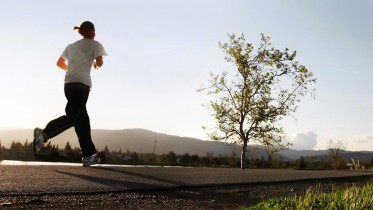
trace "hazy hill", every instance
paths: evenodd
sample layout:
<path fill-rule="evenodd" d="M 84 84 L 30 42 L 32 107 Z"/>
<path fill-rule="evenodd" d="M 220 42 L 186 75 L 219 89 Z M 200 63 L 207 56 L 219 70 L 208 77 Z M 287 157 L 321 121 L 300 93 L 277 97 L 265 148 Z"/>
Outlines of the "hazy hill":
<path fill-rule="evenodd" d="M 128 149 L 133 152 L 153 153 L 154 147 L 157 154 L 169 153 L 167 152 L 172 151 L 178 154 L 182 154 L 187 153 L 192 154 L 196 154 L 204 156 L 208 153 L 214 153 L 214 155 L 229 155 L 234 152 L 238 153 L 239 151 L 236 145 L 224 143 L 225 142 L 205 141 L 193 138 L 174 136 L 154 132 L 142 129 L 127 129 L 123 130 L 93 130 L 92 134 L 97 147 L 103 148 L 108 144 L 109 149 L 117 149 L 122 148 L 122 152 Z"/>
<path fill-rule="evenodd" d="M 306 157 L 307 156 L 321 156 L 329 154 L 327 150 L 296 150 L 288 149 L 290 150 L 285 150 L 278 153 L 280 154 L 287 157 L 292 160 L 294 160 L 298 159 L 302 156 Z"/>
<path fill-rule="evenodd" d="M 188 153 L 191 155 L 196 154 L 204 157 L 208 153 L 212 153 L 216 156 L 223 155 L 230 155 L 234 153 L 239 156 L 241 151 L 239 146 L 223 142 L 209 141 L 205 141 L 198 139 L 164 134 L 142 129 L 109 130 L 97 129 L 92 129 L 92 136 L 95 144 L 101 151 L 107 145 L 110 150 L 117 150 L 122 149 L 123 153 L 128 150 L 132 152 L 153 153 L 155 147 L 156 154 L 165 154 L 172 151 L 178 154 Z M 0 140 L 2 145 L 9 148 L 13 140 L 23 142 L 27 139 L 30 143 L 34 137 L 32 137 L 33 129 L 0 129 Z M 321 159 L 327 158 L 328 150 L 322 150 L 317 151 L 311 150 L 301 150 L 301 151 L 289 149 L 279 153 L 280 158 L 285 161 L 298 159 L 302 156 L 316 156 Z M 73 129 L 70 129 L 51 140 L 53 144 L 58 144 L 60 148 L 64 147 L 68 140 L 73 147 L 79 146 L 77 138 Z M 344 159 L 348 161 L 352 158 L 362 161 L 370 161 L 373 157 L 373 152 L 345 152 L 343 155 Z M 268 155 L 265 150 L 257 146 L 257 150 L 248 154 L 249 158 L 263 158 L 267 159 Z"/>
<path fill-rule="evenodd" d="M 296 160 L 303 156 L 303 157 L 312 156 L 319 160 L 328 160 L 329 158 L 328 154 L 328 150 L 316 150 L 318 151 L 310 150 L 299 150 L 301 151 L 295 150 L 284 150 L 286 151 L 281 151 L 280 154 L 287 157 L 292 160 Z M 362 162 L 370 162 L 373 158 L 373 152 L 367 151 L 346 151 L 341 154 L 342 159 L 347 162 L 351 162 L 351 158 L 353 158 L 356 162 L 359 160 Z"/>
<path fill-rule="evenodd" d="M 208 141 L 187 137 L 183 137 L 164 134 L 142 129 L 107 130 L 99 129 L 93 129 L 92 134 L 93 140 L 97 148 L 102 151 L 107 145 L 110 150 L 117 150 L 122 149 L 123 153 L 128 150 L 132 152 L 153 153 L 155 146 L 155 152 L 158 154 L 166 154 L 171 151 L 175 152 L 177 154 L 183 154 L 188 153 L 192 155 L 196 154 L 200 156 L 204 156 L 208 153 L 218 156 L 232 155 L 234 153 L 238 156 L 240 156 L 241 148 L 234 144 L 229 144 L 224 142 Z M 27 139 L 30 143 L 34 137 L 32 137 L 33 129 L 0 129 L 0 138 L 2 145 L 9 148 L 13 140 L 23 142 Z M 76 135 L 73 129 L 70 129 L 55 138 L 51 139 L 52 143 L 58 145 L 62 149 L 68 140 L 73 147 L 79 146 Z M 249 152 L 248 157 L 251 158 L 263 158 L 267 159 L 268 155 L 266 151 L 259 147 L 255 151 Z M 286 156 L 281 158 L 285 160 L 289 160 Z"/>
<path fill-rule="evenodd" d="M 117 150 L 122 149 L 122 151 L 127 151 L 127 149 L 133 152 L 153 153 L 154 147 L 157 154 L 169 153 L 171 150 L 177 154 L 182 154 L 186 153 L 204 156 L 208 153 L 212 153 L 215 155 L 230 155 L 235 152 L 239 155 L 240 149 L 235 145 L 222 142 L 208 141 L 203 141 L 198 139 L 186 137 L 182 137 L 158 133 L 142 129 L 107 130 L 93 129 L 92 132 L 92 137 L 95 144 L 101 151 L 107 145 L 110 150 Z M 25 140 L 32 141 L 33 137 L 32 135 L 33 131 L 32 129 L 0 129 L 0 138 L 2 145 L 9 148 L 13 140 L 24 142 Z M 51 140 L 53 144 L 58 144 L 60 148 L 65 146 L 68 140 L 73 147 L 78 146 L 78 141 L 73 129 L 70 129 Z"/>

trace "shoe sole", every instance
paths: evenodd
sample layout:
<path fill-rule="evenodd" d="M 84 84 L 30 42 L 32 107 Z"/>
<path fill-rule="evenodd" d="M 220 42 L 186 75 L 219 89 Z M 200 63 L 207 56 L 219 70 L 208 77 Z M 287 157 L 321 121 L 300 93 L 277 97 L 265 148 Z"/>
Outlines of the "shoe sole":
<path fill-rule="evenodd" d="M 83 163 L 83 167 L 88 167 L 94 165 L 100 164 L 101 160 L 100 158 L 97 158 L 97 162 L 87 162 Z"/>
<path fill-rule="evenodd" d="M 37 144 L 37 140 L 40 135 L 42 135 L 42 132 L 37 132 L 42 130 L 38 128 L 35 128 L 34 130 L 34 134 L 33 147 L 34 153 L 36 156 L 41 148 L 41 145 L 38 149 Z"/>
<path fill-rule="evenodd" d="M 100 163 L 83 163 L 83 167 L 89 167 L 93 165 L 97 165 Z"/>

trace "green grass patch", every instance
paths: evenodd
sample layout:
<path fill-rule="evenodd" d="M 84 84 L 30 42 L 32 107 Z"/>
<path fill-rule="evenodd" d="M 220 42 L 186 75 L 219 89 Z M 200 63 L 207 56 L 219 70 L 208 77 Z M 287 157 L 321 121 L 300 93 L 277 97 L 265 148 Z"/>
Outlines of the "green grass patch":
<path fill-rule="evenodd" d="M 288 209 L 329 209 L 358 210 L 373 209 L 373 184 L 369 183 L 365 185 L 360 187 L 355 186 L 342 190 L 336 191 L 332 193 L 325 193 L 321 192 L 320 188 L 316 189 L 308 189 L 305 196 L 297 196 L 289 198 L 288 197 L 282 198 L 274 198 L 267 201 L 262 202 L 256 205 L 251 207 L 245 208 L 247 210 L 257 210 Z"/>

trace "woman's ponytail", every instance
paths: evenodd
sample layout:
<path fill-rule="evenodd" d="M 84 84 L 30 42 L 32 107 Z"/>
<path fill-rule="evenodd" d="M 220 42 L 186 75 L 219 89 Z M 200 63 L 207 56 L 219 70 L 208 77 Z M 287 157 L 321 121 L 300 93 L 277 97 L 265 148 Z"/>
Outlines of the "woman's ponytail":
<path fill-rule="evenodd" d="M 78 30 L 79 33 L 85 38 L 90 38 L 95 35 L 95 29 L 93 23 L 89 22 L 90 21 L 87 21 L 83 22 L 80 26 L 80 27 L 75 26 L 74 29 L 74 30 Z"/>

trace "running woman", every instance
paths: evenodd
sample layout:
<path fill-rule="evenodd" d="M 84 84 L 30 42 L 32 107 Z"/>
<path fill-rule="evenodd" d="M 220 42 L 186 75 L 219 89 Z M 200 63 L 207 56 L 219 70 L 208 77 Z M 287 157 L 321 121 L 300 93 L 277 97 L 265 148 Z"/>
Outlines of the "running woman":
<path fill-rule="evenodd" d="M 94 40 L 95 36 L 95 29 L 94 24 L 88 21 L 84 21 L 79 27 L 75 27 L 83 38 L 67 46 L 60 57 L 57 62 L 58 67 L 66 71 L 64 88 L 64 92 L 67 99 L 67 104 L 65 110 L 66 115 L 60 117 L 49 122 L 43 130 L 39 128 L 34 128 L 34 135 L 33 146 L 35 154 L 38 154 L 44 143 L 68 129 L 74 126 L 82 152 L 82 158 L 83 166 L 90 166 L 100 162 L 94 143 L 92 142 L 91 133 L 90 120 L 87 112 L 86 105 L 92 84 L 90 74 L 92 65 L 96 69 L 100 68 L 103 64 L 103 56 L 108 56 L 104 48 L 99 42 Z"/>

